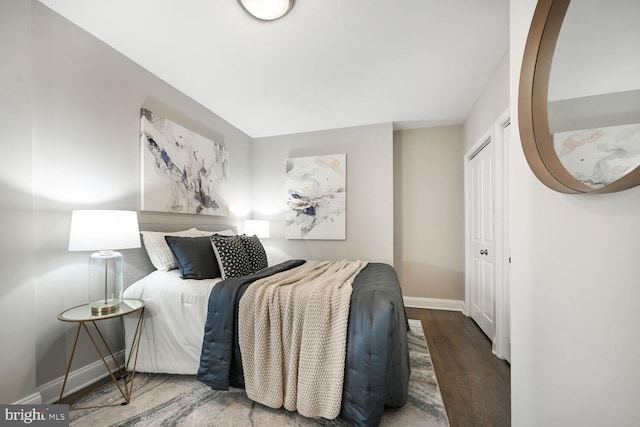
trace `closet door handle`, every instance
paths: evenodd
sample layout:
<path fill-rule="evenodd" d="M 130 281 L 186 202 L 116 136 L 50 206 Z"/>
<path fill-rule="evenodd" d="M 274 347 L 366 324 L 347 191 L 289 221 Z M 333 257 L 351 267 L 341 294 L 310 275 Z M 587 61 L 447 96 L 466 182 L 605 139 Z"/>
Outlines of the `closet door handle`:
<path fill-rule="evenodd" d="M 488 249 L 483 249 L 485 250 L 480 250 L 480 255 L 488 255 Z"/>

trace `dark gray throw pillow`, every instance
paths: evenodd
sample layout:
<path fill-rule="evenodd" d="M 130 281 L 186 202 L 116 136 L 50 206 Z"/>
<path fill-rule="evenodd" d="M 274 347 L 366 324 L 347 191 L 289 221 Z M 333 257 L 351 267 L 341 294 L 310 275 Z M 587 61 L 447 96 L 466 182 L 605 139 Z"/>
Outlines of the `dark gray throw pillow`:
<path fill-rule="evenodd" d="M 255 235 L 251 236 L 243 235 L 239 236 L 243 244 L 253 272 L 260 270 L 268 266 L 268 261 L 267 257 L 266 252 L 259 238 Z"/>
<path fill-rule="evenodd" d="M 216 278 L 221 276 L 217 261 L 209 237 L 185 237 L 165 236 L 168 245 L 176 259 L 183 279 L 195 279 L 199 280 Z"/>

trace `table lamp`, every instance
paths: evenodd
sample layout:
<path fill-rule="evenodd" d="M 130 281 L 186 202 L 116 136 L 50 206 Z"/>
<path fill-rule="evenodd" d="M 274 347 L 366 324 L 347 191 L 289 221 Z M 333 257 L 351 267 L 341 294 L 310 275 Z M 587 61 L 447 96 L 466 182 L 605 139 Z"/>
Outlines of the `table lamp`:
<path fill-rule="evenodd" d="M 270 238 L 270 233 L 269 222 L 266 220 L 244 220 L 244 234 L 248 236 L 255 235 L 259 238 Z"/>
<path fill-rule="evenodd" d="M 106 210 L 73 210 L 72 215 L 68 251 L 97 251 L 90 256 L 89 271 L 89 304 L 91 308 L 92 315 L 107 315 L 117 311 L 122 300 L 123 286 L 123 255 L 115 250 L 141 247 L 137 216 L 136 211 Z"/>

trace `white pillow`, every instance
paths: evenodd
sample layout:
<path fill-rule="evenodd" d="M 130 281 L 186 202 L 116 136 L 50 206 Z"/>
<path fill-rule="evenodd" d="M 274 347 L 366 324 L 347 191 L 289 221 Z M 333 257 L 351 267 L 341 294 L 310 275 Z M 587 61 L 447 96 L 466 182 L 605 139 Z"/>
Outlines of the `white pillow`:
<path fill-rule="evenodd" d="M 178 264 L 164 237 L 166 236 L 189 237 L 203 237 L 202 232 L 194 228 L 176 232 L 166 232 L 144 231 L 140 232 L 143 238 L 144 245 L 151 262 L 157 270 L 166 271 L 178 268 Z"/>

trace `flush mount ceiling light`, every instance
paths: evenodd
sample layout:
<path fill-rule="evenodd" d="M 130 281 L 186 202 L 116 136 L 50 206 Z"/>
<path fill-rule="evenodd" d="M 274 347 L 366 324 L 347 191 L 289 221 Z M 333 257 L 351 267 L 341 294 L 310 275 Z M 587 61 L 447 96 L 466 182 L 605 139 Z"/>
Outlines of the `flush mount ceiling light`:
<path fill-rule="evenodd" d="M 265 21 L 272 21 L 280 18 L 286 15 L 292 8 L 295 0 L 238 0 L 238 3 L 251 15 L 257 19 Z"/>

